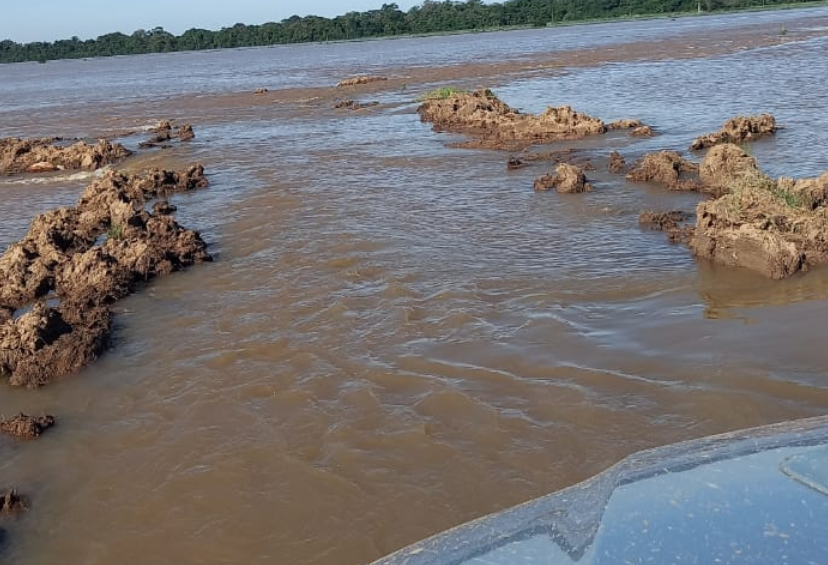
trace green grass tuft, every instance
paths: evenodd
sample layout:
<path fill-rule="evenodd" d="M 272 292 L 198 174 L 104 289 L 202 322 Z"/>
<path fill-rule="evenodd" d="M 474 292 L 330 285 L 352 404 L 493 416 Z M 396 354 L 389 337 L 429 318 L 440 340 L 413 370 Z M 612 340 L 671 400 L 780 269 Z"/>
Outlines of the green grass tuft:
<path fill-rule="evenodd" d="M 113 224 L 110 228 L 107 233 L 107 239 L 119 240 L 123 239 L 124 233 L 123 226 L 119 224 Z"/>
<path fill-rule="evenodd" d="M 421 102 L 429 100 L 442 100 L 458 94 L 466 94 L 470 92 L 468 90 L 452 87 L 443 87 L 425 93 L 425 94 L 417 100 Z"/>

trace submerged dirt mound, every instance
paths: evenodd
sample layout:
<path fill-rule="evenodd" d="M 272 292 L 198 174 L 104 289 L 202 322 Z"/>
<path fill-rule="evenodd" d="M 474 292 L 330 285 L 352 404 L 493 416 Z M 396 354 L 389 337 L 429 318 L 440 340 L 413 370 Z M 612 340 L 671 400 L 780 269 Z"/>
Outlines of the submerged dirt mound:
<path fill-rule="evenodd" d="M 685 212 L 676 210 L 664 212 L 645 210 L 640 213 L 639 218 L 639 224 L 652 230 L 661 231 L 666 232 L 671 243 L 688 243 L 692 237 L 695 230 L 693 226 L 686 223 L 692 218 L 692 215 Z"/>
<path fill-rule="evenodd" d="M 644 125 L 634 128 L 630 135 L 634 137 L 652 137 L 655 133 L 652 127 L 647 125 Z"/>
<path fill-rule="evenodd" d="M 696 255 L 727 265 L 745 267 L 774 279 L 781 279 L 814 266 L 828 263 L 828 207 L 825 202 L 828 191 L 828 172 L 818 178 L 795 181 L 788 179 L 773 180 L 757 170 L 747 169 L 740 174 L 731 175 L 728 193 L 715 200 L 699 203 L 697 211 L 696 232 L 690 245 Z"/>
<path fill-rule="evenodd" d="M 636 162 L 627 176 L 628 180 L 639 182 L 650 182 L 660 184 L 674 190 L 684 190 L 697 188 L 697 184 L 693 178 L 687 179 L 686 175 L 698 172 L 698 165 L 682 157 L 679 153 L 672 151 L 663 151 L 655 153 L 648 153 Z"/>
<path fill-rule="evenodd" d="M 762 114 L 754 116 L 737 116 L 727 121 L 719 131 L 698 138 L 691 144 L 691 149 L 698 150 L 713 146 L 722 143 L 742 143 L 754 140 L 767 135 L 774 135 L 777 129 L 775 117 L 770 114 Z"/>
<path fill-rule="evenodd" d="M 606 126 L 609 130 L 630 129 L 634 130 L 641 127 L 647 127 L 640 120 L 634 119 L 622 119 L 610 123 Z"/>
<path fill-rule="evenodd" d="M 198 165 L 181 172 L 155 170 L 143 175 L 126 175 L 113 171 L 91 184 L 84 192 L 77 206 L 45 213 L 35 218 L 27 235 L 0 257 L 0 312 L 32 308 L 15 318 L 7 316 L 0 326 L 0 374 L 17 386 L 37 387 L 59 376 L 73 372 L 95 358 L 106 346 L 111 323 L 108 305 L 133 291 L 136 284 L 210 259 L 206 245 L 197 232 L 180 227 L 167 209 L 149 212 L 145 209 L 150 201 L 176 191 L 186 191 L 207 186 L 202 166 Z M 47 306 L 40 300 L 56 299 L 58 306 Z"/>
<path fill-rule="evenodd" d="M 377 82 L 388 81 L 387 77 L 377 76 L 371 76 L 366 75 L 362 76 L 359 76 L 346 79 L 340 82 L 336 85 L 338 88 L 363 85 L 374 83 Z"/>
<path fill-rule="evenodd" d="M 0 515 L 13 515 L 28 509 L 28 501 L 26 497 L 18 493 L 16 489 L 7 489 L 9 490 L 0 491 Z"/>
<path fill-rule="evenodd" d="M 163 120 L 151 131 L 154 135 L 147 140 L 139 144 L 140 148 L 163 147 L 169 147 L 171 142 L 175 140 L 182 142 L 189 141 L 195 138 L 194 130 L 189 123 L 174 126 L 169 120 Z"/>
<path fill-rule="evenodd" d="M 609 156 L 607 167 L 610 172 L 616 174 L 623 174 L 626 170 L 627 165 L 625 159 L 620 153 L 616 151 L 612 151 Z"/>
<path fill-rule="evenodd" d="M 21 413 L 11 418 L 0 421 L 0 432 L 20 438 L 25 439 L 36 439 L 45 431 L 55 425 L 55 418 L 49 415 L 45 415 L 38 417 L 34 417 Z"/>
<path fill-rule="evenodd" d="M 585 171 L 595 170 L 595 166 L 592 163 L 588 155 L 578 150 L 572 148 L 561 150 L 525 151 L 518 155 L 512 155 L 507 160 L 507 170 L 515 170 L 530 166 L 537 163 L 552 163 L 555 165 L 562 163 L 567 163 L 579 167 Z"/>
<path fill-rule="evenodd" d="M 58 170 L 95 170 L 129 156 L 131 152 L 121 145 L 100 139 L 94 146 L 81 141 L 67 146 L 58 144 L 61 138 L 36 138 L 28 139 L 6 138 L 0 140 L 0 175 L 6 175 L 27 172 L 48 172 Z"/>
<path fill-rule="evenodd" d="M 591 192 L 592 186 L 588 182 L 583 170 L 579 167 L 566 163 L 561 163 L 557 166 L 555 174 L 545 175 L 535 180 L 534 189 L 537 192 L 543 192 L 548 191 L 554 188 L 558 193 L 576 193 Z"/>
<path fill-rule="evenodd" d="M 336 109 L 361 110 L 362 109 L 376 106 L 380 105 L 378 101 L 364 102 L 360 102 L 353 100 L 344 100 L 336 103 L 334 107 Z"/>
<path fill-rule="evenodd" d="M 434 131 L 460 133 L 476 136 L 475 140 L 458 144 L 459 147 L 501 149 L 510 150 L 521 149 L 532 145 L 605 133 L 608 128 L 604 122 L 589 115 L 578 113 L 569 106 L 551 107 L 539 115 L 524 114 L 504 103 L 488 89 L 471 92 L 455 92 L 445 97 L 426 100 L 417 110 L 422 121 L 432 123 Z"/>

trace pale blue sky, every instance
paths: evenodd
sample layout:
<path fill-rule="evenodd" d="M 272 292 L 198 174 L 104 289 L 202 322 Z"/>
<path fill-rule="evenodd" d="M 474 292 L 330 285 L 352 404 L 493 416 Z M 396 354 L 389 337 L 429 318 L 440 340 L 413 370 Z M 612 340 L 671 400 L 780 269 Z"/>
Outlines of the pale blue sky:
<path fill-rule="evenodd" d="M 192 27 L 215 29 L 231 26 L 236 23 L 257 24 L 285 19 L 295 14 L 303 16 L 312 14 L 329 17 L 352 11 L 361 11 L 378 8 L 392 0 L 142 0 L 115 1 L 109 0 L 1 0 L 3 5 L 0 9 L 0 39 L 11 39 L 18 42 L 45 41 L 69 38 L 76 35 L 82 39 L 93 38 L 106 33 L 117 31 L 129 34 L 138 29 L 150 29 L 160 26 L 177 35 Z M 396 1 L 402 10 L 406 10 L 421 1 Z"/>

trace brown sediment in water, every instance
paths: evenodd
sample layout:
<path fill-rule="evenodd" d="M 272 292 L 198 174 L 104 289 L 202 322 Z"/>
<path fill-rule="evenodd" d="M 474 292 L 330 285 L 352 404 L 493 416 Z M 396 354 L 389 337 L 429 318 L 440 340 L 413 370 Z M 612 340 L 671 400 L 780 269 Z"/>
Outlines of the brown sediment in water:
<path fill-rule="evenodd" d="M 346 79 L 340 82 L 336 86 L 339 88 L 366 85 L 378 82 L 384 82 L 388 81 L 388 77 L 363 75 Z"/>
<path fill-rule="evenodd" d="M 777 130 L 775 117 L 769 113 L 752 116 L 738 116 L 727 120 L 719 131 L 699 137 L 691 145 L 691 150 L 698 150 L 724 143 L 733 143 L 737 144 L 752 141 L 767 136 L 774 135 Z"/>
<path fill-rule="evenodd" d="M 651 137 L 655 135 L 655 131 L 652 126 L 646 125 L 640 125 L 642 126 L 635 127 L 630 133 L 631 136 L 636 137 Z"/>
<path fill-rule="evenodd" d="M 588 181 L 583 170 L 579 167 L 566 163 L 559 163 L 554 174 L 548 174 L 536 179 L 534 183 L 534 190 L 537 192 L 545 192 L 554 188 L 558 193 L 580 193 L 592 191 L 593 187 Z"/>
<path fill-rule="evenodd" d="M 627 129 L 634 130 L 643 127 L 647 127 L 640 120 L 634 119 L 621 119 L 607 124 L 607 129 L 612 130 Z"/>
<path fill-rule="evenodd" d="M 582 152 L 576 149 L 569 148 L 567 149 L 560 149 L 536 151 L 525 151 L 519 154 L 510 156 L 507 160 L 507 170 L 515 170 L 531 166 L 537 163 L 552 163 L 556 165 L 560 163 L 568 163 L 579 167 L 586 171 L 595 170 L 595 168 L 588 156 L 583 155 Z"/>
<path fill-rule="evenodd" d="M 7 489 L 0 492 L 0 515 L 14 515 L 19 513 L 28 509 L 29 505 L 27 497 L 18 493 L 17 489 Z"/>
<path fill-rule="evenodd" d="M 206 245 L 197 232 L 183 228 L 167 213 L 147 212 L 144 207 L 149 201 L 175 191 L 187 191 L 204 187 L 209 183 L 198 164 L 182 172 L 155 170 L 143 175 L 127 175 L 114 171 L 89 185 L 76 206 L 45 213 L 35 218 L 27 235 L 9 248 L 0 259 L 0 305 L 5 312 L 31 307 L 29 311 L 0 325 L 0 376 L 6 377 L 13 386 L 39 387 L 58 377 L 74 372 L 98 356 L 106 347 L 111 325 L 109 305 L 131 293 L 137 284 L 196 263 L 210 260 Z M 59 302 L 56 307 L 43 302 L 51 297 Z"/>
<path fill-rule="evenodd" d="M 163 148 L 169 147 L 171 142 L 175 140 L 182 142 L 190 141 L 195 138 L 195 134 L 192 125 L 188 123 L 178 125 L 174 125 L 168 120 L 163 120 L 151 131 L 154 135 L 147 140 L 139 144 L 140 148 L 162 147 Z"/>
<path fill-rule="evenodd" d="M 45 431 L 55 425 L 55 418 L 50 415 L 45 415 L 34 417 L 21 413 L 13 417 L 0 421 L 0 432 L 9 435 L 28 440 L 37 438 Z"/>
<path fill-rule="evenodd" d="M 0 175 L 6 175 L 24 173 L 40 173 L 61 170 L 95 170 L 123 159 L 132 153 L 121 145 L 102 139 L 93 145 L 80 141 L 68 146 L 59 145 L 61 138 L 31 138 L 27 139 L 11 138 L 0 139 Z"/>
<path fill-rule="evenodd" d="M 380 105 L 378 101 L 362 102 L 357 101 L 353 100 L 345 100 L 337 102 L 333 108 L 338 109 L 359 110 Z"/>
<path fill-rule="evenodd" d="M 677 210 L 667 211 L 661 211 L 643 210 L 639 216 L 639 225 L 655 231 L 661 231 L 666 233 L 671 243 L 689 243 L 694 233 L 695 229 L 693 225 L 688 223 L 692 218 L 692 214 L 682 211 Z"/>
<path fill-rule="evenodd" d="M 710 162 L 710 174 L 720 175 L 721 183 L 727 183 L 728 192 L 718 199 L 702 202 L 697 207 L 696 233 L 689 244 L 696 255 L 724 265 L 743 267 L 760 273 L 772 279 L 782 279 L 816 266 L 828 264 L 828 172 L 817 178 L 796 180 L 784 178 L 773 180 L 758 169 L 754 160 L 735 145 L 716 146 L 726 158 L 718 157 L 723 166 L 715 167 Z"/>
<path fill-rule="evenodd" d="M 612 151 L 609 156 L 607 164 L 607 168 L 611 173 L 618 174 L 624 174 L 627 168 L 627 164 L 625 158 L 617 151 Z"/>
<path fill-rule="evenodd" d="M 433 131 L 459 133 L 475 137 L 470 141 L 452 144 L 454 147 L 514 150 L 534 145 L 581 138 L 606 133 L 609 128 L 604 122 L 597 118 L 573 110 L 570 106 L 550 107 L 541 114 L 524 114 L 503 102 L 490 89 L 481 89 L 474 92 L 456 92 L 446 97 L 429 99 L 422 103 L 417 110 L 423 122 L 433 123 Z M 636 127 L 640 122 L 629 120 L 629 124 L 619 122 L 616 127 Z"/>

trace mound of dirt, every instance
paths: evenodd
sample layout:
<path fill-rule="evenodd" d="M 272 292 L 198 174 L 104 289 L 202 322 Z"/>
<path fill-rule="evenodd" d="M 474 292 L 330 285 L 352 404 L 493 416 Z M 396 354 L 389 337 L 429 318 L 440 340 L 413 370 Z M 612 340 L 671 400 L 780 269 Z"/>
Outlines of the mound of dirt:
<path fill-rule="evenodd" d="M 609 156 L 607 167 L 610 172 L 616 174 L 623 174 L 626 170 L 627 165 L 626 161 L 620 153 L 616 151 L 612 151 Z"/>
<path fill-rule="evenodd" d="M 194 130 L 191 125 L 187 123 L 175 126 L 169 120 L 163 120 L 150 132 L 154 134 L 147 140 L 139 144 L 139 148 L 165 147 L 169 147 L 171 142 L 175 140 L 182 142 L 190 141 L 195 138 Z"/>
<path fill-rule="evenodd" d="M 726 265 L 748 268 L 773 279 L 782 279 L 815 266 L 828 264 L 828 172 L 818 178 L 795 181 L 788 179 L 772 179 L 755 169 L 748 167 L 743 172 L 729 174 L 730 182 L 727 193 L 717 199 L 700 203 L 697 209 L 696 233 L 689 244 L 696 255 Z"/>
<path fill-rule="evenodd" d="M 55 418 L 49 415 L 45 415 L 38 417 L 34 417 L 21 413 L 11 418 L 0 421 L 0 432 L 20 438 L 25 439 L 36 439 L 46 430 L 55 425 Z"/>
<path fill-rule="evenodd" d="M 713 147 L 708 151 L 699 168 L 699 176 L 702 182 L 711 189 L 710 192 L 719 193 L 725 192 L 736 182 L 747 174 L 754 176 L 759 174 L 759 169 L 755 159 L 738 146 L 733 144 L 721 144 Z"/>
<path fill-rule="evenodd" d="M 27 510 L 29 505 L 26 497 L 17 493 L 17 489 L 11 489 L 0 492 L 0 515 L 12 515 Z"/>
<path fill-rule="evenodd" d="M 59 209 L 36 217 L 25 237 L 10 247 L 0 259 L 0 311 L 7 312 L 31 308 L 15 318 L 7 316 L 0 326 L 0 376 L 7 377 L 12 385 L 34 388 L 78 369 L 98 356 L 106 346 L 111 324 L 109 305 L 132 292 L 137 284 L 196 263 L 210 260 L 206 245 L 197 232 L 181 227 L 170 214 L 170 209 L 146 211 L 148 202 L 174 192 L 193 190 L 208 185 L 202 166 L 198 165 L 181 172 L 155 170 L 143 175 L 127 175 L 112 171 L 94 182 L 86 189 L 75 207 Z M 58 302 L 58 306 L 49 306 L 42 302 L 47 299 Z"/>
<path fill-rule="evenodd" d="M 672 151 L 662 151 L 660 152 L 646 154 L 634 164 L 631 170 L 627 175 L 626 179 L 637 182 L 650 182 L 663 185 L 673 190 L 685 190 L 698 188 L 698 183 L 692 178 L 688 179 L 685 175 L 698 173 L 698 165 L 682 157 L 679 153 Z"/>
<path fill-rule="evenodd" d="M 5 138 L 0 140 L 0 175 L 9 175 L 27 172 L 38 173 L 60 170 L 95 170 L 129 156 L 131 152 L 121 145 L 100 139 L 97 144 L 91 145 L 81 141 L 70 145 L 60 145 L 61 138 L 33 138 L 29 139 Z"/>
<path fill-rule="evenodd" d="M 364 85 L 378 82 L 387 81 L 387 77 L 377 76 L 365 76 L 359 76 L 346 79 L 340 82 L 336 85 L 338 89 L 339 88 L 347 87 Z"/>
<path fill-rule="evenodd" d="M 676 210 L 664 212 L 645 210 L 640 213 L 639 218 L 639 224 L 652 230 L 661 231 L 666 232 L 671 243 L 689 243 L 695 231 L 694 226 L 686 224 L 693 216 L 685 212 Z"/>
<path fill-rule="evenodd" d="M 551 107 L 539 115 L 524 114 L 504 103 L 488 89 L 471 92 L 457 92 L 447 97 L 426 100 L 417 110 L 422 121 L 432 123 L 434 131 L 461 133 L 476 137 L 472 141 L 456 144 L 457 147 L 517 150 L 533 145 L 606 133 L 608 126 L 602 121 L 589 115 L 578 113 L 569 106 Z"/>
<path fill-rule="evenodd" d="M 742 143 L 754 140 L 764 136 L 775 134 L 777 129 L 775 117 L 770 114 L 763 114 L 754 116 L 738 116 L 728 120 L 718 132 L 713 133 L 699 137 L 691 144 L 691 149 L 698 150 L 713 146 L 722 143 Z"/>
<path fill-rule="evenodd" d="M 555 174 L 545 175 L 535 180 L 534 189 L 537 192 L 545 192 L 554 188 L 558 193 L 580 193 L 592 191 L 592 185 L 589 184 L 583 170 L 579 167 L 566 163 L 561 163 L 557 166 Z"/>

